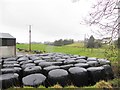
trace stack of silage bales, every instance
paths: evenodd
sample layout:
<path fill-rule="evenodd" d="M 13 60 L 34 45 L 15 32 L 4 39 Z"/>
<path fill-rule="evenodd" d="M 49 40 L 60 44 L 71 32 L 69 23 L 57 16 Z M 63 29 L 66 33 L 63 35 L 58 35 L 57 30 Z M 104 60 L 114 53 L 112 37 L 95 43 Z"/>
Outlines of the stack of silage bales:
<path fill-rule="evenodd" d="M 50 86 L 52 86 L 58 83 L 59 84 L 64 87 L 65 86 L 72 84 L 76 86 L 81 86 L 92 85 L 101 80 L 107 80 L 115 78 L 112 70 L 110 61 L 105 59 L 94 58 L 90 57 L 77 55 L 73 55 L 57 53 L 44 53 L 46 54 L 41 54 L 21 56 L 6 58 L 1 58 L 0 61 L 1 73 L 0 78 L 1 88 L 5 89 L 14 86 L 29 86 L 36 87 L 40 85 L 43 85 L 47 87 Z"/>

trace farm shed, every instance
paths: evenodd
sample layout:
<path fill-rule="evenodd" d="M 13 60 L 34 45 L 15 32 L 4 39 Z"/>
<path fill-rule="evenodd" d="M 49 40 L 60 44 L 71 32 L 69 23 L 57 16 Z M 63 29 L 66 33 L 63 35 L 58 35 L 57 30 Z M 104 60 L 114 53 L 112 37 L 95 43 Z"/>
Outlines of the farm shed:
<path fill-rule="evenodd" d="M 0 57 L 11 57 L 16 55 L 16 38 L 15 38 L 11 35 L 8 33 L 0 33 Z"/>

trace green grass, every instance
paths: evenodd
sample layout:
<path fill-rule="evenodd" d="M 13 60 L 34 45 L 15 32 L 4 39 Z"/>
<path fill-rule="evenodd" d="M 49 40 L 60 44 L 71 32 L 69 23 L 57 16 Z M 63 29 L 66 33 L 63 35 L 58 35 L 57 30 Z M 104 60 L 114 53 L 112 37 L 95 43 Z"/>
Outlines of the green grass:
<path fill-rule="evenodd" d="M 76 42 L 78 43 L 75 43 L 67 45 L 65 46 L 75 47 L 80 48 L 84 47 L 84 43 L 80 42 L 82 43 Z"/>
<path fill-rule="evenodd" d="M 71 44 L 62 46 L 53 46 L 41 44 L 33 44 L 31 45 L 32 49 L 32 50 L 36 50 L 50 52 L 56 52 L 60 53 L 73 54 L 84 56 L 93 57 L 101 58 L 105 58 L 111 61 L 111 63 L 115 63 L 119 60 L 117 59 L 119 55 L 117 54 L 118 50 L 116 49 L 114 49 L 115 54 L 114 52 L 113 54 L 113 51 L 110 49 L 112 48 L 106 45 L 105 47 L 105 45 L 101 48 L 94 48 L 92 49 L 88 48 L 84 48 L 84 44 L 82 43 L 75 43 Z M 16 44 L 17 48 L 27 49 L 28 51 L 29 45 L 27 44 L 17 44 L 17 46 Z"/>
<path fill-rule="evenodd" d="M 83 45 L 84 44 L 76 43 L 74 44 L 73 44 L 62 46 L 52 46 L 41 44 L 33 44 L 31 45 L 32 49 L 33 50 L 37 50 L 49 52 L 57 52 L 69 54 L 75 54 L 83 56 L 96 57 L 100 58 L 104 58 L 105 57 L 104 54 L 104 49 L 100 48 L 96 49 L 91 49 L 93 50 L 86 48 L 84 48 Z M 27 49 L 28 50 L 29 45 L 27 44 L 17 44 L 17 48 Z"/>

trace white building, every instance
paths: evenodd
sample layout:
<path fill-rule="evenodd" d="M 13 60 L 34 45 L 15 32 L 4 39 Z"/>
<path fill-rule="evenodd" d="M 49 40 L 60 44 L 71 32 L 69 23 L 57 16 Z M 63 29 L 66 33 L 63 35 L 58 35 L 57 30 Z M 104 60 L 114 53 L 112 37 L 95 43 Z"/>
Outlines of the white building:
<path fill-rule="evenodd" d="M 102 41 L 103 44 L 110 44 L 111 42 L 111 37 L 105 37 L 107 38 L 103 38 Z"/>
<path fill-rule="evenodd" d="M 16 55 L 16 38 L 15 38 L 8 33 L 0 33 L 0 57 L 11 57 Z"/>

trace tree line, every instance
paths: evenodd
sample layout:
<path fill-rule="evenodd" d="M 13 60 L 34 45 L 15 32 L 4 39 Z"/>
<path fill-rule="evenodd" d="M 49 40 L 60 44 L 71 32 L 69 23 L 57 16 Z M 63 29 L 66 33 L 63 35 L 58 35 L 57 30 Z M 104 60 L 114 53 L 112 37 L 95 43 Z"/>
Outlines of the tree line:
<path fill-rule="evenodd" d="M 58 39 L 60 40 L 56 40 L 53 42 L 44 42 L 44 44 L 48 45 L 61 46 L 70 44 L 74 43 L 74 40 L 72 39 Z"/>

